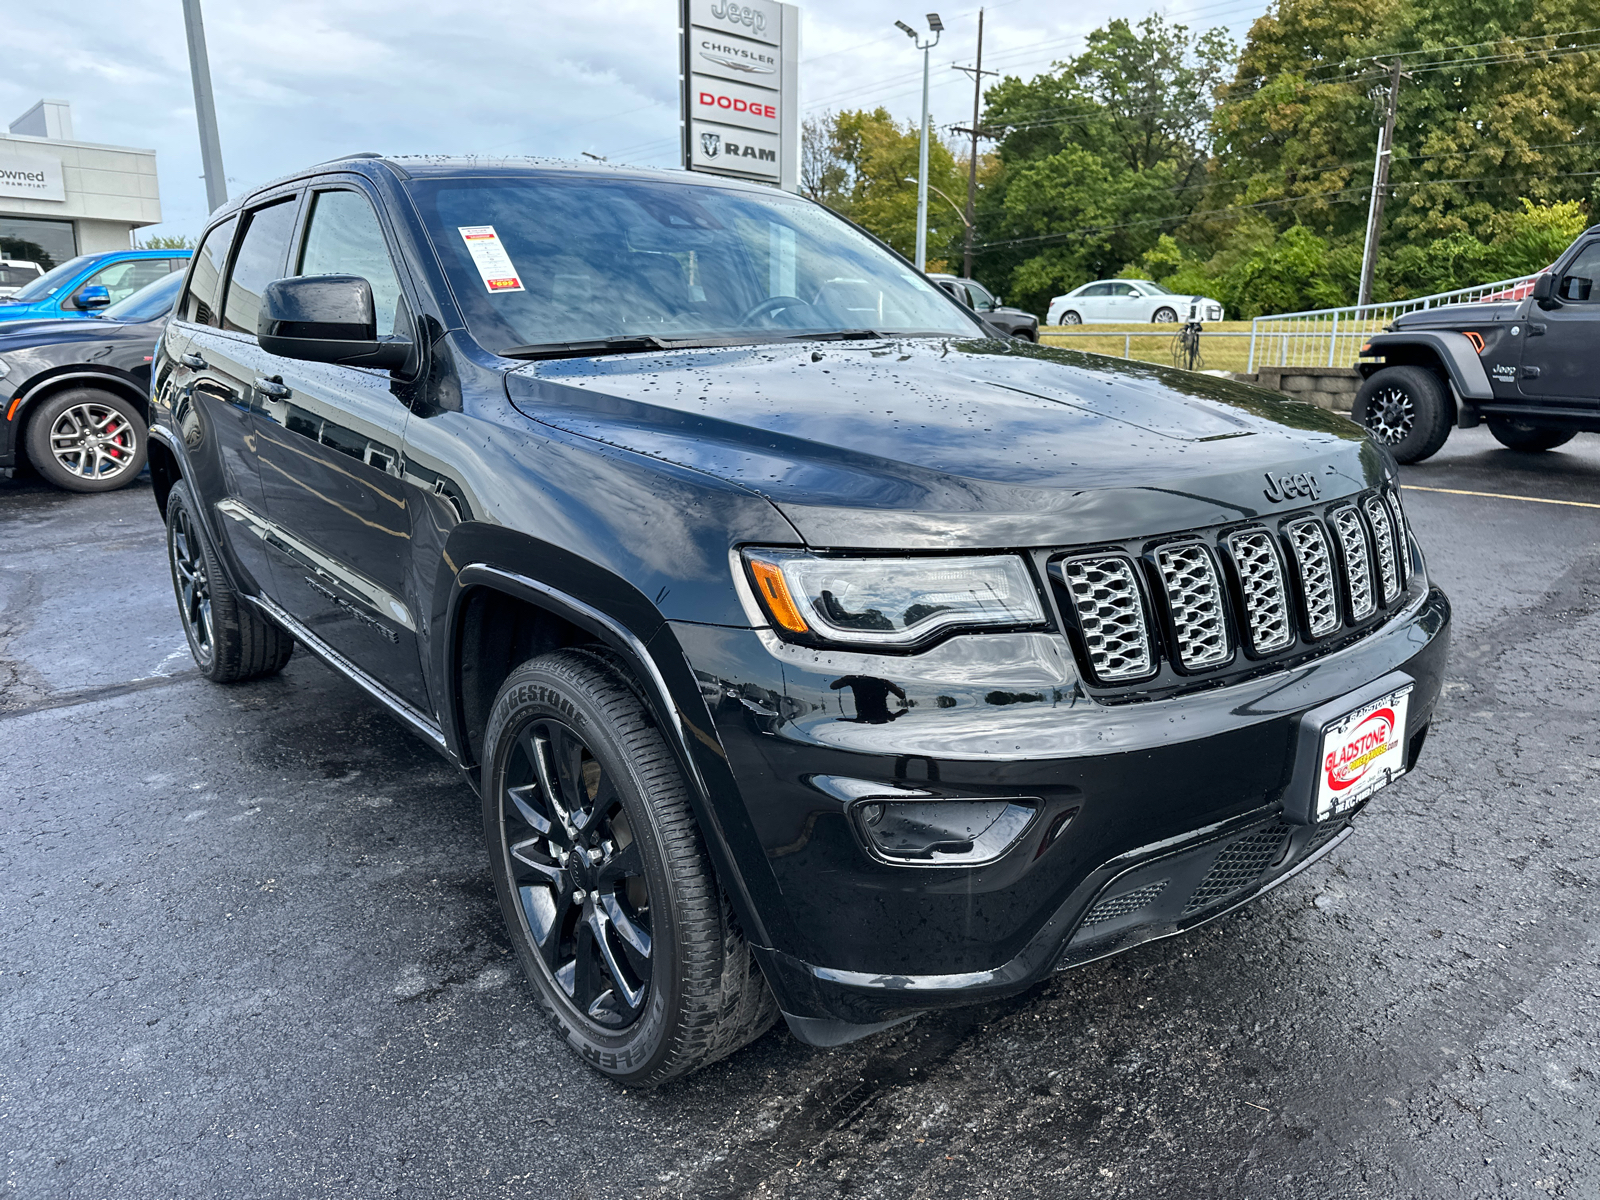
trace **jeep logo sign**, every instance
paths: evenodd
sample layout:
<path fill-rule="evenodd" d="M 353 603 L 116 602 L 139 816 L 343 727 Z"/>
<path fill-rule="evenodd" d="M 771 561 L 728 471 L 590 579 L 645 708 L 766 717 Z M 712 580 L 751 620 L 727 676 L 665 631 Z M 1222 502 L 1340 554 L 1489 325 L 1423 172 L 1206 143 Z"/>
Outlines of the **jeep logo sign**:
<path fill-rule="evenodd" d="M 1278 503 L 1293 498 L 1302 497 L 1315 500 L 1320 498 L 1320 490 L 1315 476 L 1307 472 L 1279 475 L 1268 472 L 1265 476 L 1267 483 L 1264 490 L 1266 498 L 1271 502 Z"/>
<path fill-rule="evenodd" d="M 799 144 L 798 77 L 799 10 L 796 6 L 770 0 L 680 0 L 681 44 L 680 76 L 684 165 L 689 170 L 746 178 L 798 191 Z"/>

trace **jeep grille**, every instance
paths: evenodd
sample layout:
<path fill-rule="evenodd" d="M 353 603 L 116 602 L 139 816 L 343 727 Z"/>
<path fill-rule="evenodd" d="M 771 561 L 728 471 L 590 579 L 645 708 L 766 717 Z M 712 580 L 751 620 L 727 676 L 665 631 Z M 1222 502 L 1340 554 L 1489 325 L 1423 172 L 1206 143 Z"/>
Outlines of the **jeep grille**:
<path fill-rule="evenodd" d="M 1148 698 L 1315 656 L 1366 633 L 1403 603 L 1409 585 L 1404 518 L 1392 493 L 1373 492 L 1275 519 L 1123 544 L 1094 552 L 1057 552 L 1048 560 L 1056 595 L 1074 633 L 1087 683 L 1105 688 L 1128 689 L 1130 698 Z"/>

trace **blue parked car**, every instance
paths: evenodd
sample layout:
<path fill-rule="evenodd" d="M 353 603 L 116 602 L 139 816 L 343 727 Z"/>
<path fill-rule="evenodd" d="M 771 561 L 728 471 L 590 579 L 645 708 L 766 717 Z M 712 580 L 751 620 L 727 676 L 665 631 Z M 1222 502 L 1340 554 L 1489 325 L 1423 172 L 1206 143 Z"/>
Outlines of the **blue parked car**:
<path fill-rule="evenodd" d="M 186 268 L 191 250 L 129 250 L 83 255 L 70 259 L 0 301 L 0 322 L 43 319 L 82 318 L 118 302 L 173 271 Z"/>

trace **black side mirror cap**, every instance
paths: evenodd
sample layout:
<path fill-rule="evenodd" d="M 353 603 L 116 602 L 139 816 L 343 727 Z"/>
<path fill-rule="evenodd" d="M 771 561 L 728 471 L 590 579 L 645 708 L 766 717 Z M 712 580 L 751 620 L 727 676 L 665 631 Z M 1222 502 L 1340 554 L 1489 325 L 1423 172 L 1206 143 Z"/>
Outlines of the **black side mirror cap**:
<path fill-rule="evenodd" d="M 1556 297 L 1555 292 L 1557 278 L 1553 273 L 1547 272 L 1537 278 L 1530 294 L 1535 303 L 1542 309 L 1553 309 L 1561 306 L 1561 301 Z"/>
<path fill-rule="evenodd" d="M 265 287 L 258 313 L 257 340 L 264 350 L 279 356 L 299 360 L 384 369 L 401 369 L 411 357 L 412 343 L 403 339 L 378 337 L 372 288 L 366 279 L 349 275 L 325 275 L 288 278 L 275 281 Z"/>

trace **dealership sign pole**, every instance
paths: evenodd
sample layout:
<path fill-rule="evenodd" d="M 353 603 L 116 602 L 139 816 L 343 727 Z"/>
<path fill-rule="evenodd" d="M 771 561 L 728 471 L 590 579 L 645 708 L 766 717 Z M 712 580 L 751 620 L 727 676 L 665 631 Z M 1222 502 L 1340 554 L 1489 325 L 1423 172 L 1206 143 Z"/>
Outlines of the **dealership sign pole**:
<path fill-rule="evenodd" d="M 800 131 L 798 96 L 799 7 L 767 0 L 681 0 L 681 61 L 684 167 L 689 170 L 750 179 L 797 191 L 799 179 Z"/>

